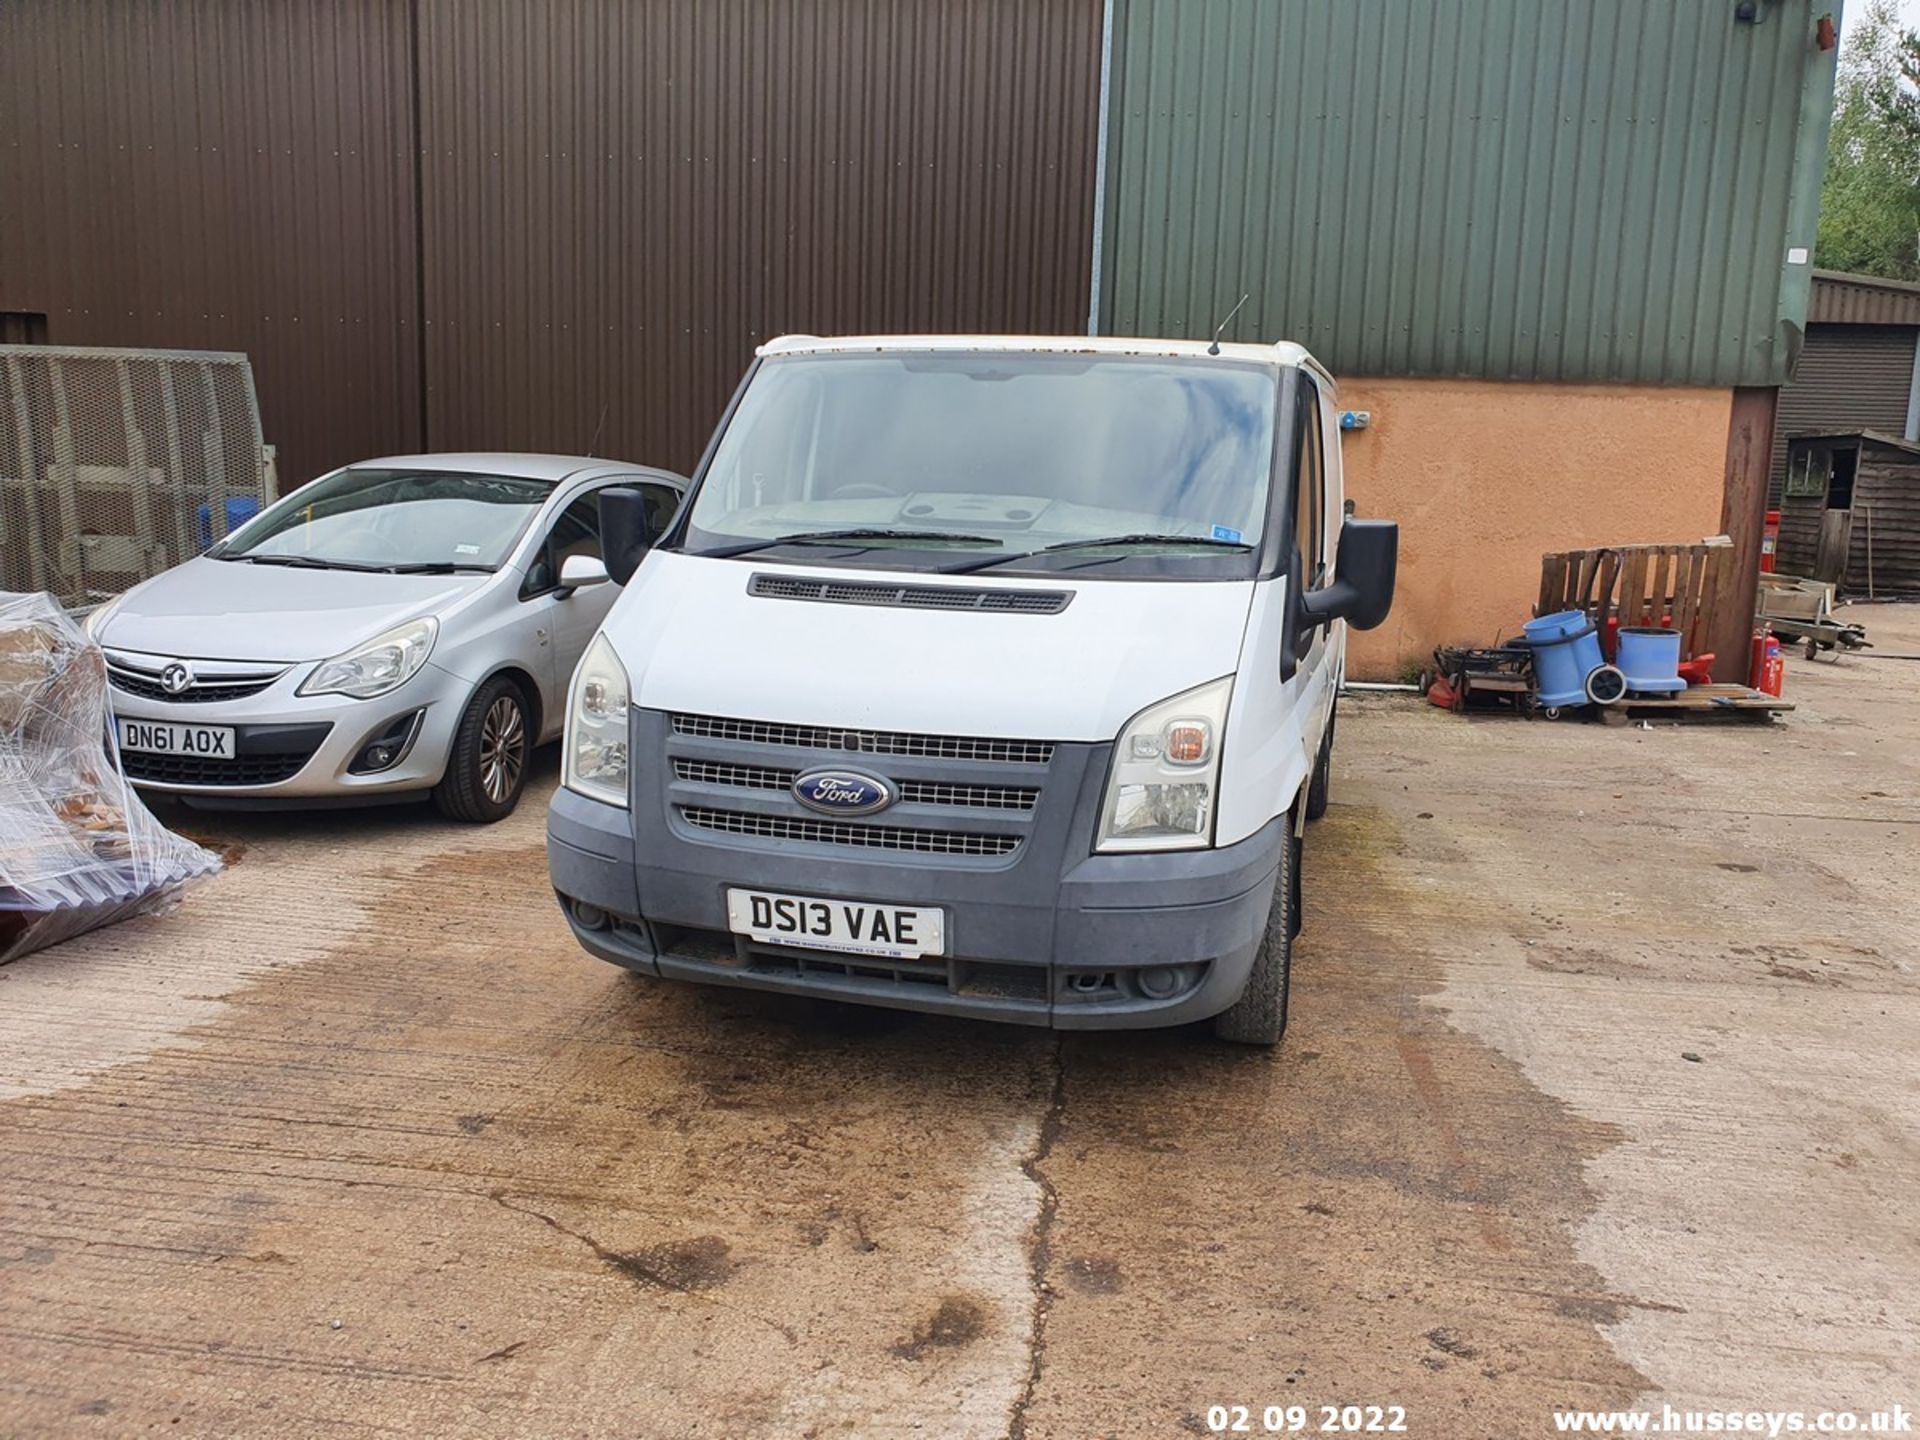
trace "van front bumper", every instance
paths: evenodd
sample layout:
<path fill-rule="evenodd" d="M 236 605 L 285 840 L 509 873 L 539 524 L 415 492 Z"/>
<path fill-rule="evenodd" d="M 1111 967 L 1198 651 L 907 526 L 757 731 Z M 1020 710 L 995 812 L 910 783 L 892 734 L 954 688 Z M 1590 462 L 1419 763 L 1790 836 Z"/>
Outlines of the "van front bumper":
<path fill-rule="evenodd" d="M 1064 1029 L 1149 1028 L 1199 1021 L 1228 1008 L 1243 990 L 1267 925 L 1283 845 L 1291 843 L 1284 816 L 1238 844 L 1205 851 L 1084 855 L 1062 861 L 1057 883 L 1044 893 L 1013 884 L 1000 896 L 988 876 L 836 853 L 837 847 L 775 846 L 753 854 L 662 830 L 637 836 L 631 812 L 562 789 L 556 792 L 548 821 L 548 857 L 560 906 L 581 946 L 602 959 L 648 975 Z M 732 886 L 831 899 L 942 907 L 949 955 L 903 962 L 828 951 L 760 945 L 728 931 L 726 892 Z"/>

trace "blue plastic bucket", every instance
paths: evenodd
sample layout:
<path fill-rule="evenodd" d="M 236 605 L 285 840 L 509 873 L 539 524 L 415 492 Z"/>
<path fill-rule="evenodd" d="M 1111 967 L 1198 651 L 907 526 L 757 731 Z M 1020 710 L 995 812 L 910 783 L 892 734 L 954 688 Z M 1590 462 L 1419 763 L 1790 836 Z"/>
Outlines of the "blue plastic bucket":
<path fill-rule="evenodd" d="M 1687 683 L 1678 674 L 1681 636 L 1677 631 L 1662 628 L 1640 627 L 1623 627 L 1618 631 L 1616 664 L 1626 677 L 1629 691 L 1647 694 L 1673 693 L 1685 689 Z"/>
<path fill-rule="evenodd" d="M 261 510 L 260 502 L 252 496 L 231 496 L 226 498 L 224 506 L 225 524 L 221 538 L 237 529 Z M 196 523 L 199 543 L 203 550 L 211 546 L 216 538 L 212 532 L 213 509 L 209 503 L 203 503 L 197 507 Z"/>
<path fill-rule="evenodd" d="M 1565 611 L 1531 619 L 1522 626 L 1533 652 L 1537 700 L 1542 706 L 1561 707 L 1586 704 L 1585 677 L 1605 662 L 1593 622 L 1581 611 Z"/>

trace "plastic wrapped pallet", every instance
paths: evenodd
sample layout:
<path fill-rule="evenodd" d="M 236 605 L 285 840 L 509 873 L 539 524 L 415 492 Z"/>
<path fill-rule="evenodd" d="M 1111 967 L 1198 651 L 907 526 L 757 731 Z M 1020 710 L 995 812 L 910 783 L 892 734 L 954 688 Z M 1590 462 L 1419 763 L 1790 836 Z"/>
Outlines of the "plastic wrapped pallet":
<path fill-rule="evenodd" d="M 221 868 L 217 856 L 165 829 L 143 805 L 118 771 L 103 656 L 68 615 L 47 595 L 0 592 L 0 964 L 110 922 L 170 907 L 186 884 Z"/>

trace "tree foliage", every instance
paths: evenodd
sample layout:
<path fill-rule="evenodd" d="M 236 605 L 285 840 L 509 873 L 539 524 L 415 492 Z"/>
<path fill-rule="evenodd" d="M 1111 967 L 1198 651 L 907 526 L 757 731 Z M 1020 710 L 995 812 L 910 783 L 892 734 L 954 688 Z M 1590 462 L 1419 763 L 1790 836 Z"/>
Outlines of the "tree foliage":
<path fill-rule="evenodd" d="M 1815 259 L 1821 267 L 1905 280 L 1920 280 L 1920 32 L 1902 29 L 1893 0 L 1870 0 L 1848 27 L 1840 62 Z"/>

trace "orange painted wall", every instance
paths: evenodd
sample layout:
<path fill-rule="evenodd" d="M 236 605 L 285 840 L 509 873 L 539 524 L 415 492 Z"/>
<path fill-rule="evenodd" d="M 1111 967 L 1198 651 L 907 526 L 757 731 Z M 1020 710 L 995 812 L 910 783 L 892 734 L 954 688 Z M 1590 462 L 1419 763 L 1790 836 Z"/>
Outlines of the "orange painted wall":
<path fill-rule="evenodd" d="M 1719 531 L 1732 397 L 1726 389 L 1591 386 L 1425 379 L 1341 380 L 1336 401 L 1341 409 L 1371 411 L 1371 426 L 1343 436 L 1346 493 L 1360 516 L 1397 519 L 1400 525 L 1399 580 L 1394 612 L 1377 631 L 1351 636 L 1348 670 L 1356 679 L 1395 679 L 1442 643 L 1489 644 L 1518 632 L 1537 599 L 1541 556 L 1550 551 L 1612 544 L 1693 541 Z"/>

